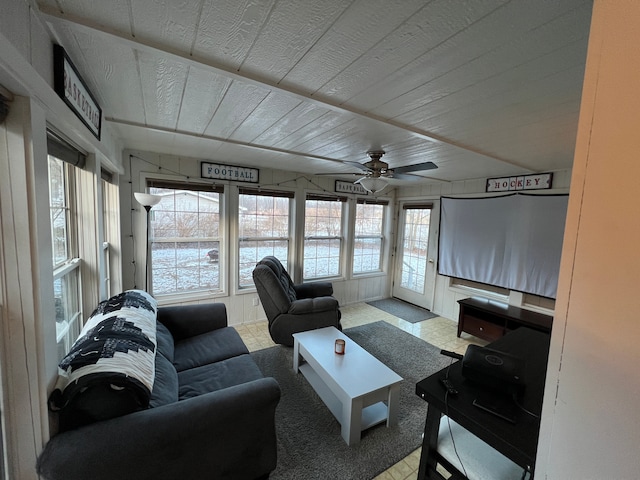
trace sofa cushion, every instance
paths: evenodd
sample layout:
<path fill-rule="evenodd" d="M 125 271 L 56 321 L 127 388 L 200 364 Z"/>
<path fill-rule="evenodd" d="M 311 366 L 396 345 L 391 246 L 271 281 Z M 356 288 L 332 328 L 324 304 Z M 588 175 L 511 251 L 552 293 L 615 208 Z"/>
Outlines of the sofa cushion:
<path fill-rule="evenodd" d="M 173 336 L 165 325 L 158 321 L 157 324 L 156 340 L 157 344 L 157 352 L 163 355 L 167 359 L 173 363 L 174 357 L 174 349 L 175 349 Z"/>
<path fill-rule="evenodd" d="M 155 380 L 149 403 L 149 406 L 153 408 L 157 407 L 178 401 L 178 376 L 174 366 L 163 354 L 157 353 L 155 363 Z"/>
<path fill-rule="evenodd" d="M 218 361 L 248 353 L 248 350 L 237 331 L 231 327 L 225 327 L 192 337 L 176 342 L 173 362 L 177 372 L 213 363 Z"/>
<path fill-rule="evenodd" d="M 182 400 L 255 380 L 263 378 L 263 374 L 257 366 L 249 354 L 245 354 L 214 363 L 183 371 L 178 373 L 179 387 L 179 399 Z"/>

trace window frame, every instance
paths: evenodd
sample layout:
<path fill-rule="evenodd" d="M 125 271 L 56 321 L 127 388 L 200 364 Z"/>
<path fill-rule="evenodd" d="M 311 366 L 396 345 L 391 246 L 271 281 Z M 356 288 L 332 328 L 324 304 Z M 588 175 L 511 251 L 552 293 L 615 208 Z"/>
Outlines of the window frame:
<path fill-rule="evenodd" d="M 338 278 L 344 275 L 343 267 L 345 251 L 345 220 L 347 216 L 347 196 L 311 193 L 307 193 L 304 200 L 304 222 L 301 227 L 303 231 L 302 254 L 302 277 L 304 282 L 309 282 L 334 278 Z M 340 230 L 339 235 L 318 235 L 317 231 L 309 235 L 307 234 L 308 204 L 309 201 L 322 202 L 339 202 L 340 206 L 340 217 L 338 223 Z M 315 256 L 316 270 L 316 276 L 307 276 L 306 271 L 307 257 L 307 245 L 308 242 L 334 241 L 338 239 L 337 272 L 330 272 L 326 275 L 317 275 L 317 271 L 318 255 Z M 328 256 L 329 261 L 332 256 Z"/>
<path fill-rule="evenodd" d="M 174 196 L 178 192 L 186 192 L 217 193 L 218 209 L 217 214 L 218 236 L 208 236 L 186 237 L 182 241 L 180 236 L 174 235 L 170 240 L 160 241 L 154 236 L 153 220 L 155 213 L 158 212 L 157 206 L 152 208 L 149 213 L 149 238 L 146 237 L 146 211 L 142 209 L 144 226 L 141 245 L 144 252 L 142 256 L 143 274 L 146 263 L 146 242 L 149 242 L 149 283 L 148 290 L 161 301 L 171 303 L 175 299 L 197 299 L 201 297 L 221 296 L 226 294 L 226 279 L 224 266 L 227 258 L 224 238 L 225 210 L 224 206 L 227 192 L 223 184 L 179 180 L 154 175 L 142 179 L 145 192 L 152 193 L 154 188 L 170 190 L 174 190 Z M 210 242 L 218 244 L 217 278 L 218 284 L 217 288 L 201 288 L 185 290 L 173 290 L 161 293 L 154 292 L 153 254 L 153 243 L 170 243 L 170 241 L 174 243 L 191 243 Z M 174 203 L 174 215 L 176 211 Z M 196 213 L 200 215 L 200 210 Z"/>
<path fill-rule="evenodd" d="M 389 205 L 389 200 L 359 198 L 356 199 L 356 204 L 354 214 L 352 255 L 351 270 L 353 277 L 358 277 L 380 273 L 384 273 L 384 259 L 383 255 L 386 247 L 386 242 L 385 227 L 387 220 Z M 375 270 L 370 270 L 356 271 L 355 267 L 357 250 L 356 245 L 359 239 L 379 239 L 380 243 L 378 259 L 379 268 Z M 380 231 L 379 235 L 358 235 L 357 231 L 358 217 L 358 207 L 361 205 L 378 205 L 382 207 L 382 216 L 380 224 Z"/>
<path fill-rule="evenodd" d="M 55 318 L 56 324 L 55 328 L 58 360 L 62 358 L 70 349 L 82 329 L 83 323 L 82 261 L 79 252 L 79 244 L 77 222 L 72 220 L 77 216 L 77 191 L 75 166 L 64 159 L 52 154 L 48 154 L 47 160 L 48 170 L 48 176 L 51 238 L 52 242 L 52 257 L 54 296 L 54 302 L 56 306 Z M 65 258 L 57 262 L 55 251 L 56 230 L 54 226 L 54 209 L 63 211 L 65 216 Z M 64 202 L 62 206 L 52 206 L 52 187 L 51 167 L 52 161 L 58 162 L 62 170 L 63 191 Z M 60 281 L 60 292 L 56 293 L 56 283 Z M 52 148 L 52 152 L 64 152 L 64 150 Z"/>
<path fill-rule="evenodd" d="M 100 189 L 102 213 L 101 245 L 100 252 L 101 259 L 100 278 L 101 286 L 100 291 L 101 299 L 106 299 L 122 290 L 122 277 L 121 258 L 122 252 L 120 224 L 120 205 L 119 186 L 115 179 L 114 175 L 101 167 L 101 175 L 98 181 L 102 184 Z"/>
<path fill-rule="evenodd" d="M 273 243 L 282 242 L 286 243 L 286 254 L 280 256 L 276 254 L 274 246 L 272 254 L 278 258 L 289 272 L 289 261 L 292 255 L 293 221 L 293 212 L 295 197 L 295 192 L 287 190 L 278 190 L 239 186 L 237 193 L 237 208 L 235 213 L 237 216 L 237 226 L 235 244 L 236 250 L 235 275 L 236 279 L 235 286 L 238 292 L 254 289 L 255 287 L 252 280 L 245 283 L 242 282 L 243 276 L 242 272 L 248 268 L 252 270 L 255 265 L 264 255 L 257 255 L 249 262 L 242 262 L 243 243 Z M 287 215 L 287 234 L 278 236 L 242 235 L 242 215 L 241 210 L 243 203 L 241 199 L 243 195 L 277 198 L 288 198 Z M 246 268 L 245 263 L 250 266 Z"/>

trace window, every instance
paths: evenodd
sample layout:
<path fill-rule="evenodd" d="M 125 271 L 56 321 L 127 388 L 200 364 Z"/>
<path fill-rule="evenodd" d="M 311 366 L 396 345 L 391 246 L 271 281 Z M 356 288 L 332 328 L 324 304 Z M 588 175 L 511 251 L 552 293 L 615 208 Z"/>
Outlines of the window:
<path fill-rule="evenodd" d="M 241 188 L 239 194 L 238 228 L 239 242 L 239 272 L 238 277 L 239 287 L 253 287 L 252 272 L 257 262 L 264 257 L 269 255 L 277 257 L 284 266 L 288 265 L 290 230 L 290 211 L 293 192 L 258 191 L 253 189 Z"/>
<path fill-rule="evenodd" d="M 54 291 L 56 331 L 56 339 L 58 346 L 58 358 L 61 359 L 68 351 L 80 332 L 82 320 L 81 316 L 80 267 L 80 259 L 78 255 L 78 247 L 74 205 L 75 193 L 74 166 L 50 154 L 48 158 L 50 221 L 52 244 L 52 260 L 54 271 Z"/>
<path fill-rule="evenodd" d="M 104 269 L 101 280 L 103 283 L 103 299 L 108 298 L 122 290 L 121 283 L 120 252 L 120 233 L 119 196 L 118 187 L 113 181 L 113 175 L 103 169 L 101 173 L 103 220 L 103 235 L 102 254 Z"/>
<path fill-rule="evenodd" d="M 342 207 L 347 198 L 341 197 L 330 197 L 315 195 L 307 195 L 305 206 L 304 270 L 303 276 L 304 280 L 336 276 L 340 275 L 340 261 L 342 242 Z"/>
<path fill-rule="evenodd" d="M 220 267 L 220 206 L 222 187 L 171 182 L 156 180 L 148 180 L 149 193 L 163 197 L 149 212 L 149 226 L 151 289 L 154 295 L 163 295 L 188 292 L 217 291 L 221 290 Z"/>
<path fill-rule="evenodd" d="M 356 207 L 355 228 L 353 255 L 353 273 L 358 274 L 381 271 L 382 267 L 381 263 L 383 243 L 384 238 L 383 234 L 384 216 L 385 209 L 388 202 L 378 201 L 371 201 L 364 199 L 358 199 Z"/>

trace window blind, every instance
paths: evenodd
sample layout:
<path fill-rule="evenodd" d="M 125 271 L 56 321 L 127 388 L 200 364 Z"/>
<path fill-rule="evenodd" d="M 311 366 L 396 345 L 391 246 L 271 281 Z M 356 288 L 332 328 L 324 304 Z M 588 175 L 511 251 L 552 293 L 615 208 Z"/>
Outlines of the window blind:
<path fill-rule="evenodd" d="M 80 168 L 84 168 L 86 164 L 86 155 L 74 147 L 60 136 L 51 130 L 47 130 L 47 148 L 48 154 L 61 160 Z"/>
<path fill-rule="evenodd" d="M 182 182 L 169 180 L 155 179 L 147 179 L 147 187 L 152 188 L 158 188 L 178 190 L 184 190 L 204 192 L 223 193 L 224 191 L 224 185 L 220 185 L 205 183 Z"/>

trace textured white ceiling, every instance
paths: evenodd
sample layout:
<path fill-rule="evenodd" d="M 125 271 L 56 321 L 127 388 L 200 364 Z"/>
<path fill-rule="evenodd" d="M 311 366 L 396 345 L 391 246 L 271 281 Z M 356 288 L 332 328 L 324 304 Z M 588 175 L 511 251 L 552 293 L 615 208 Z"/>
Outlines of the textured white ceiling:
<path fill-rule="evenodd" d="M 105 3 L 88 0 L 38 0 L 40 12 L 94 92 L 108 122 L 121 138 L 125 147 L 251 166 L 261 166 L 318 174 L 347 174 L 359 171 L 341 161 L 366 163 L 368 149 L 384 149 L 384 160 L 394 167 L 432 161 L 440 168 L 416 174 L 433 179 L 447 181 L 548 171 L 570 167 L 572 163 L 592 3 L 584 0 L 322 0 L 113 0 Z"/>

